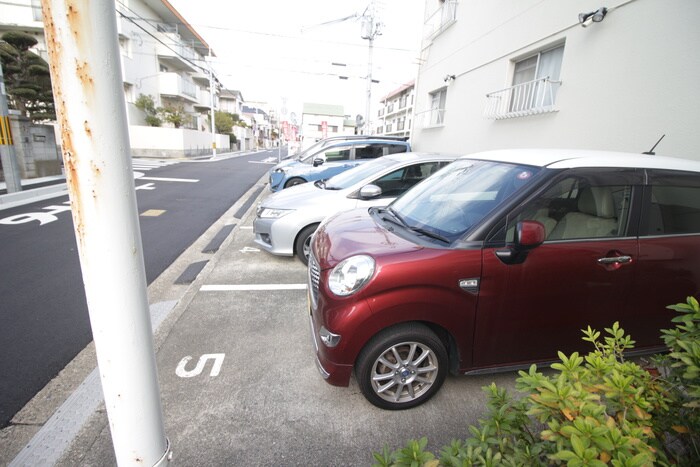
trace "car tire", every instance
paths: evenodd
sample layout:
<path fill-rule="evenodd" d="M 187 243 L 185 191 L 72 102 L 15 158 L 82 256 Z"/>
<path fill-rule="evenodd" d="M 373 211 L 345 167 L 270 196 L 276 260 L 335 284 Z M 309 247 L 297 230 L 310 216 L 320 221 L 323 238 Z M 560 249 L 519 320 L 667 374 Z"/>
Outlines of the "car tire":
<path fill-rule="evenodd" d="M 291 178 L 285 183 L 284 188 L 287 188 L 305 183 L 308 182 L 302 178 L 298 177 L 294 177 L 292 178 Z"/>
<path fill-rule="evenodd" d="M 448 358 L 445 346 L 438 336 L 426 326 L 416 323 L 407 323 L 383 330 L 372 338 L 359 354 L 355 367 L 355 375 L 362 393 L 369 402 L 382 409 L 395 410 L 407 409 L 422 404 L 432 397 L 440 388 L 446 377 L 448 365 Z"/>
<path fill-rule="evenodd" d="M 306 227 L 300 232 L 295 241 L 295 254 L 304 265 L 308 265 L 308 257 L 310 253 L 311 244 L 310 246 L 311 239 L 314 233 L 318 229 L 318 224 L 314 224 Z"/>

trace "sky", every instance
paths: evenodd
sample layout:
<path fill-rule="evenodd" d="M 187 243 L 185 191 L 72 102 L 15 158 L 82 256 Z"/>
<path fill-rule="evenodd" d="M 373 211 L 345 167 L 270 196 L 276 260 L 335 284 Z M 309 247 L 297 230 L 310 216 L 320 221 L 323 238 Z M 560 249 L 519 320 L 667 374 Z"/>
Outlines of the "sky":
<path fill-rule="evenodd" d="M 226 88 L 241 91 L 246 102 L 265 102 L 287 116 L 294 112 L 300 121 L 303 103 L 318 103 L 344 106 L 345 113 L 353 118 L 358 114 L 365 115 L 369 51 L 369 41 L 361 39 L 361 21 L 355 18 L 323 25 L 322 24 L 364 12 L 372 0 L 303 0 L 299 1 L 279 0 L 223 1 L 219 0 L 168 0 L 214 50 L 213 64 L 216 75 Z M 379 99 L 416 77 L 424 6 L 424 0 L 374 0 L 376 16 L 381 24 L 381 35 L 375 37 L 372 58 L 372 78 L 380 82 L 372 84 L 371 113 L 376 115 Z"/>

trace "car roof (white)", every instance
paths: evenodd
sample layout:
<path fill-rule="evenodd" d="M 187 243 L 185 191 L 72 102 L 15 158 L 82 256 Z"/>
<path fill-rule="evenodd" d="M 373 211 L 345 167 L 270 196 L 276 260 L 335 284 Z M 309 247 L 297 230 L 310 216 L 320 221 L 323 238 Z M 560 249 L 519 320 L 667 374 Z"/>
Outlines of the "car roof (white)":
<path fill-rule="evenodd" d="M 593 167 L 610 167 L 633 168 L 661 169 L 700 172 L 700 161 L 670 157 L 608 151 L 580 150 L 552 149 L 507 149 L 474 153 L 462 157 L 468 159 L 475 159 L 496 161 L 529 165 L 558 169 Z"/>

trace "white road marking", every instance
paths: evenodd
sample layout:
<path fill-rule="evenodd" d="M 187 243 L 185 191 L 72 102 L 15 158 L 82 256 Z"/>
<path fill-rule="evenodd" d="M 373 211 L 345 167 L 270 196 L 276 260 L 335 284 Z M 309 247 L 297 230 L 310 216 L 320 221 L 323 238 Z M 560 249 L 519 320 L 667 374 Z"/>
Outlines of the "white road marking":
<path fill-rule="evenodd" d="M 272 165 L 276 165 L 277 163 L 277 161 L 272 162 L 260 161 L 247 161 L 250 163 L 257 164 Z"/>
<path fill-rule="evenodd" d="M 192 183 L 196 183 L 200 181 L 197 179 L 186 179 L 172 178 L 150 177 L 145 177 L 143 176 L 138 179 L 143 180 L 164 181 L 181 182 Z"/>
<path fill-rule="evenodd" d="M 306 290 L 307 286 L 306 284 L 251 284 L 237 285 L 233 284 L 227 285 L 219 285 L 213 284 L 211 285 L 204 285 L 199 289 L 204 292 L 217 291 L 272 291 L 295 290 Z"/>
<path fill-rule="evenodd" d="M 260 252 L 260 250 L 256 248 L 248 247 L 244 247 L 243 249 L 239 250 L 240 252 L 245 253 L 255 253 Z"/>
<path fill-rule="evenodd" d="M 200 375 L 209 359 L 213 360 L 212 368 L 210 374 L 211 377 L 216 377 L 220 372 L 225 356 L 222 352 L 216 354 L 205 354 L 200 357 L 194 369 L 192 370 L 186 370 L 185 367 L 187 364 L 193 357 L 189 356 L 184 357 L 178 364 L 176 368 L 176 375 L 182 378 L 188 378 Z"/>

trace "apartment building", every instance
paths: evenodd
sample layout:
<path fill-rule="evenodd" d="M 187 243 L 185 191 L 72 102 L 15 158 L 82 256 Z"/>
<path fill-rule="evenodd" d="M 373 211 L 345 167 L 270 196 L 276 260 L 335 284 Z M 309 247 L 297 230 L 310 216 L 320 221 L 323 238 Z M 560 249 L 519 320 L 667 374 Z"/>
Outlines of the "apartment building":
<path fill-rule="evenodd" d="M 343 135 L 351 135 L 355 133 L 355 121 L 346 118 L 343 105 L 338 105 L 314 103 L 304 103 L 302 111 L 301 128 L 301 135 L 303 138 L 303 146 L 306 147 L 314 142 L 324 138 Z"/>
<path fill-rule="evenodd" d="M 166 157 L 188 157 L 210 152 L 212 144 L 210 113 L 213 104 L 216 108 L 219 89 L 218 81 L 205 58 L 212 53 L 210 47 L 191 25 L 183 18 L 167 0 L 123 0 L 115 3 L 119 46 L 121 53 L 121 71 L 133 154 L 141 156 Z M 39 41 L 34 51 L 48 61 L 48 57 L 43 30 L 42 14 L 39 0 L 16 0 L 0 4 L 0 33 L 13 30 L 31 34 Z M 168 109 L 177 116 L 169 123 L 166 118 L 159 128 L 146 125 L 146 114 L 135 105 L 141 95 L 151 97 L 156 107 Z M 228 136 L 216 135 L 216 146 L 228 148 Z"/>
<path fill-rule="evenodd" d="M 375 135 L 381 135 L 405 137 L 410 137 L 411 133 L 413 112 L 415 82 L 411 81 L 386 95 L 380 102 L 380 107 L 377 114 L 377 120 L 379 123 L 375 130 Z"/>
<path fill-rule="evenodd" d="M 700 3 L 695 0 L 581 0 L 577 2 L 553 0 L 426 0 L 421 62 L 416 85 L 416 112 L 413 131 L 415 149 L 466 153 L 497 148 L 528 147 L 552 147 L 602 149 L 636 152 L 648 151 L 665 134 L 655 150 L 657 154 L 700 159 L 699 107 L 700 57 L 696 50 L 700 40 Z"/>

